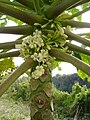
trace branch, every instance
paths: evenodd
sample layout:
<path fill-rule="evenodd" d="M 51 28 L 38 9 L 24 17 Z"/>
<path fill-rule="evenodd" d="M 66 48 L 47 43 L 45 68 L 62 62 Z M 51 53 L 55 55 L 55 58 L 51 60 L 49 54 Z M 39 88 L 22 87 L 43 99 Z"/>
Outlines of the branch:
<path fill-rule="evenodd" d="M 74 5 L 74 4 L 80 2 L 77 0 L 62 0 L 62 2 L 61 2 L 57 5 L 58 4 L 53 5 L 53 4 L 49 6 L 50 7 L 46 9 L 45 14 L 47 17 L 48 18 L 50 19 L 54 19 L 56 17 L 60 14 L 71 6 Z"/>
<path fill-rule="evenodd" d="M 22 40 L 15 40 L 17 41 L 3 43 L 0 43 L 0 49 L 14 49 L 15 48 L 15 44 L 21 44 L 22 42 Z"/>
<path fill-rule="evenodd" d="M 34 9 L 33 2 L 29 0 L 16 0 L 16 1 L 25 6 L 29 8 L 30 9 Z"/>
<path fill-rule="evenodd" d="M 69 19 L 73 19 L 73 18 L 83 14 L 84 13 L 90 10 L 90 7 L 89 7 L 85 9 L 76 13 L 77 14 L 73 14 L 73 15 L 69 17 Z"/>
<path fill-rule="evenodd" d="M 13 17 L 20 20 L 25 23 L 32 25 L 35 23 L 42 23 L 43 20 L 41 16 L 33 14 L 29 12 L 22 11 L 14 7 L 1 3 L 0 4 L 0 12 L 4 13 L 5 14 Z"/>
<path fill-rule="evenodd" d="M 90 41 L 84 38 L 80 37 L 80 36 L 73 33 L 65 29 L 65 34 L 67 34 L 69 38 L 71 38 L 73 40 L 83 44 L 84 45 L 89 46 L 90 48 Z"/>
<path fill-rule="evenodd" d="M 80 5 L 84 4 L 88 2 L 90 2 L 90 0 L 80 0 L 80 1 L 72 6 L 69 7 L 69 9 L 71 9 Z"/>
<path fill-rule="evenodd" d="M 90 32 L 86 33 L 80 33 L 76 35 L 79 35 L 81 36 L 90 35 Z"/>
<path fill-rule="evenodd" d="M 0 53 L 0 60 L 2 58 L 13 57 L 17 57 L 21 54 L 20 53 L 19 51 L 14 51 L 12 52 Z"/>
<path fill-rule="evenodd" d="M 4 27 L 0 27 L 0 33 L 13 34 L 24 35 L 28 35 L 32 34 L 32 32 L 36 29 L 32 26 L 28 25 L 24 25 L 22 26 L 18 26 Z"/>
<path fill-rule="evenodd" d="M 74 51 L 88 55 L 90 55 L 90 50 L 85 49 L 78 46 L 72 44 L 68 42 L 66 42 L 65 47 L 68 46 L 68 50 Z"/>
<path fill-rule="evenodd" d="M 50 51 L 50 55 L 57 58 L 57 59 L 61 59 L 61 58 L 65 60 L 65 61 L 70 63 L 74 65 L 75 66 L 80 69 L 87 74 L 90 75 L 90 65 L 89 65 L 78 59 L 73 56 L 70 55 L 66 53 L 60 49 L 54 48 L 53 47 Z"/>
<path fill-rule="evenodd" d="M 2 3 L 10 5 L 12 5 L 23 8 L 25 7 L 19 3 L 18 3 L 14 1 L 15 2 L 11 2 L 8 0 L 0 0 L 0 5 Z"/>
<path fill-rule="evenodd" d="M 82 22 L 70 20 L 64 20 L 66 21 L 62 20 L 64 21 L 59 21 L 62 25 L 62 26 L 66 27 L 68 25 L 72 26 L 70 27 L 81 28 L 90 28 L 90 23 Z"/>
<path fill-rule="evenodd" d="M 35 64 L 32 60 L 33 59 L 29 58 L 22 64 L 21 65 L 20 67 L 19 67 L 7 78 L 6 79 L 0 86 L 0 96 L 2 96 L 5 91 L 13 84 L 18 77 L 19 77 L 29 69 L 33 67 Z"/>

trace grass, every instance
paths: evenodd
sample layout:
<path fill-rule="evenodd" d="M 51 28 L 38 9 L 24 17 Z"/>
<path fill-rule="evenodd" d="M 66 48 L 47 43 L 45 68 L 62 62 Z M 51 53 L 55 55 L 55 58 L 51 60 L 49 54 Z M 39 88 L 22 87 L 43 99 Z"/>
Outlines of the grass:
<path fill-rule="evenodd" d="M 10 98 L 6 98 L 8 97 L 4 95 L 4 96 L 0 98 L 0 120 L 30 120 L 30 109 L 28 105 L 26 104 L 21 103 L 23 102 L 18 101 L 14 101 L 14 100 Z"/>

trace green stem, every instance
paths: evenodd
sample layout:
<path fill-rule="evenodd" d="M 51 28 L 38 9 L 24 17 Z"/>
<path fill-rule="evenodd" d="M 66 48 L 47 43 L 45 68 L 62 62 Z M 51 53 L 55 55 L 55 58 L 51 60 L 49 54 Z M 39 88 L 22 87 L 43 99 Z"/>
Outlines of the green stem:
<path fill-rule="evenodd" d="M 28 35 L 32 34 L 32 33 L 35 29 L 33 26 L 25 25 L 21 26 L 16 26 L 4 27 L 0 27 L 0 33 L 13 34 L 24 35 Z"/>
<path fill-rule="evenodd" d="M 46 4 L 49 4 L 49 0 L 44 0 L 42 1 Z"/>
<path fill-rule="evenodd" d="M 88 55 L 90 55 L 90 50 L 85 49 L 78 46 L 72 44 L 68 42 L 66 42 L 65 47 L 68 46 L 68 50 L 74 51 Z"/>
<path fill-rule="evenodd" d="M 21 44 L 22 42 L 22 40 L 18 40 L 16 41 L 3 43 L 0 43 L 0 49 L 14 49 L 15 48 L 15 44 Z"/>
<path fill-rule="evenodd" d="M 45 14 L 47 17 L 47 18 L 52 19 L 53 19 L 63 12 L 71 6 L 78 2 L 78 0 L 64 0 L 61 2 L 57 5 L 58 4 L 54 5 L 53 4 L 49 6 L 50 7 L 46 9 Z"/>
<path fill-rule="evenodd" d="M 61 58 L 65 60 L 65 61 L 70 63 L 74 65 L 75 66 L 80 69 L 87 74 L 90 75 L 90 65 L 87 64 L 73 56 L 70 55 L 64 52 L 63 50 L 55 48 L 52 48 L 50 51 L 50 55 L 59 59 L 61 59 Z"/>
<path fill-rule="evenodd" d="M 24 6 L 19 3 L 18 3 L 14 1 L 15 2 L 10 2 L 9 0 L 5 1 L 7 0 L 0 0 L 0 3 L 2 3 L 15 6 L 23 8 Z"/>
<path fill-rule="evenodd" d="M 33 0 L 34 7 L 37 14 L 41 14 L 40 1 L 41 0 Z"/>
<path fill-rule="evenodd" d="M 90 7 L 89 7 L 85 9 L 76 13 L 77 14 L 73 14 L 73 15 L 69 17 L 69 19 L 73 19 L 73 18 L 83 14 L 84 13 L 90 10 Z"/>
<path fill-rule="evenodd" d="M 0 4 L 0 12 L 4 13 L 5 14 L 13 17 L 20 20 L 25 23 L 32 25 L 35 23 L 42 23 L 43 20 L 41 16 L 34 14 L 35 13 L 32 14 L 29 12 L 22 11 L 14 7 L 1 3 Z"/>
<path fill-rule="evenodd" d="M 62 26 L 66 27 L 68 25 L 72 26 L 70 27 L 81 28 L 90 28 L 90 23 L 82 22 L 70 20 L 64 20 L 66 21 L 62 20 L 64 21 L 59 20 L 59 21 L 62 25 Z"/>
<path fill-rule="evenodd" d="M 90 35 L 90 32 L 86 33 L 79 33 L 78 35 L 82 36 L 89 35 Z"/>
<path fill-rule="evenodd" d="M 16 0 L 16 1 L 29 8 L 29 9 L 33 9 L 34 10 L 33 2 L 29 0 Z"/>
<path fill-rule="evenodd" d="M 19 51 L 13 51 L 13 52 L 1 53 L 0 54 L 0 60 L 2 58 L 13 57 L 17 57 L 21 54 L 20 53 Z"/>
<path fill-rule="evenodd" d="M 30 58 L 28 58 L 23 64 L 22 63 L 20 67 L 19 67 L 7 78 L 6 79 L 0 86 L 0 96 L 2 96 L 5 91 L 15 82 L 15 80 L 28 70 L 28 69 L 33 67 L 35 65 L 32 59 Z"/>
<path fill-rule="evenodd" d="M 73 33 L 65 29 L 65 34 L 67 34 L 69 38 L 80 43 L 82 43 L 82 44 L 90 47 L 90 41 L 84 38 L 80 37 L 80 36 Z"/>
<path fill-rule="evenodd" d="M 90 0 L 80 0 L 82 1 L 78 1 L 78 3 L 74 4 L 74 5 L 69 7 L 69 9 L 75 8 L 76 7 L 85 3 L 90 2 Z"/>

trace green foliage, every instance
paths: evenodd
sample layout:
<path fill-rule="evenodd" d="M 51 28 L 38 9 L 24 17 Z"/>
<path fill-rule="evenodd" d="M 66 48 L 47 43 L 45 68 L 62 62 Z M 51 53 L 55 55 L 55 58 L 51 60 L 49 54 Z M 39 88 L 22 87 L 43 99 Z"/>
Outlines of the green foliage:
<path fill-rule="evenodd" d="M 84 55 L 85 54 L 80 54 L 82 61 L 83 61 L 88 64 L 90 65 L 90 56 Z M 89 76 L 82 71 L 80 70 L 78 70 L 78 75 L 83 79 L 88 78 L 89 83 L 90 81 L 90 76 Z"/>
<path fill-rule="evenodd" d="M 90 2 L 86 3 L 82 5 L 81 4 L 82 9 L 84 9 L 90 6 Z"/>
<path fill-rule="evenodd" d="M 61 62 L 59 61 L 54 61 L 53 64 L 53 68 L 54 70 L 57 66 L 59 69 L 59 66 Z"/>
<path fill-rule="evenodd" d="M 10 97 L 14 99 L 14 100 L 18 100 L 27 101 L 30 99 L 30 87 L 29 78 L 25 77 L 21 77 L 23 78 L 18 79 L 9 89 L 7 92 L 7 93 L 9 96 Z"/>
<path fill-rule="evenodd" d="M 69 93 L 56 90 L 53 86 L 54 95 L 55 99 L 54 97 L 54 106 L 55 110 L 54 111 L 55 117 L 57 117 L 57 120 L 59 119 L 63 119 L 61 118 L 68 120 L 73 120 L 74 117 L 77 116 L 78 120 L 83 119 L 85 119 L 86 117 L 86 115 L 88 115 L 87 118 L 89 117 L 90 117 L 90 107 L 88 106 L 90 103 L 90 89 L 86 89 L 88 88 L 85 86 L 81 87 L 77 82 L 72 88 L 72 93 L 69 94 Z"/>
<path fill-rule="evenodd" d="M 1 59 L 0 62 L 0 73 L 1 75 L 5 75 L 5 73 L 13 70 L 14 68 L 15 70 L 15 66 L 12 58 L 4 58 L 6 59 Z"/>
<path fill-rule="evenodd" d="M 71 93 L 65 92 L 64 92 L 57 90 L 55 86 L 53 85 L 52 84 L 53 95 L 54 111 L 54 115 L 56 119 L 57 120 L 62 120 L 64 119 L 69 120 L 73 120 L 74 116 L 76 115 L 77 111 L 78 111 L 78 112 L 77 116 L 80 118 L 85 118 L 87 114 L 89 117 L 90 115 L 90 107 L 87 106 L 90 106 L 90 89 L 86 89 L 88 88 L 84 85 L 85 86 L 81 86 L 77 83 L 72 87 L 72 91 Z M 9 98 L 13 98 L 15 100 L 25 102 L 25 101 L 29 101 L 30 99 L 30 86 L 28 77 L 24 77 L 20 78 L 17 82 L 16 81 L 13 85 L 7 92 L 7 97 Z M 78 110 L 79 107 L 80 108 L 79 111 Z"/>
<path fill-rule="evenodd" d="M 83 80 L 79 77 L 77 73 L 73 73 L 75 74 L 67 75 L 60 75 L 58 74 L 52 78 L 52 81 L 58 90 L 62 91 L 66 91 L 70 93 L 71 91 L 72 93 L 72 86 L 76 83 L 78 82 L 81 86 L 86 85 L 88 89 L 89 87 L 90 89 L 90 83 L 89 83 L 87 78 L 83 79 Z"/>
<path fill-rule="evenodd" d="M 16 23 L 18 25 L 22 25 L 23 23 L 23 22 L 14 18 L 10 16 L 7 16 L 7 19 L 12 21 Z"/>

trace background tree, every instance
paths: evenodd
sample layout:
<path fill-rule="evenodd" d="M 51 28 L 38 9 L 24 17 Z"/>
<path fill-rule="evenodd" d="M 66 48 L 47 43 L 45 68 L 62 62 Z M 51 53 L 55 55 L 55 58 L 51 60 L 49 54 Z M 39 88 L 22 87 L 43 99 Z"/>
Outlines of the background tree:
<path fill-rule="evenodd" d="M 31 92 L 30 106 L 31 110 L 31 119 L 34 120 L 53 120 L 51 105 L 52 97 L 51 86 L 51 73 L 52 65 L 51 67 L 52 63 L 54 69 L 60 62 L 61 61 L 69 62 L 78 68 L 79 72 L 79 73 L 83 78 L 87 76 L 89 80 L 90 70 L 90 59 L 89 54 L 90 56 L 90 50 L 87 49 L 87 47 L 90 47 L 90 41 L 86 38 L 90 37 L 88 33 L 82 34 L 77 35 L 70 31 L 70 25 L 73 31 L 73 28 L 90 28 L 90 23 L 81 22 L 81 15 L 90 9 L 90 5 L 89 0 L 84 0 L 80 1 L 76 0 L 62 0 L 64 1 L 56 0 L 12 0 L 14 1 L 6 0 L 0 0 L 0 17 L 2 21 L 1 22 L 0 33 L 1 33 L 24 35 L 14 42 L 0 43 L 0 49 L 2 50 L 0 54 L 0 58 L 3 60 L 8 57 L 16 57 L 20 55 L 25 58 L 25 62 L 19 67 L 14 71 L 12 73 L 0 86 L 0 96 L 4 93 L 15 80 L 29 69 L 31 69 L 31 78 L 30 82 Z M 4 26 L 7 24 L 8 20 L 11 20 L 17 23 L 17 26 L 7 27 Z M 77 46 L 73 44 L 72 45 L 72 40 L 76 41 L 82 44 L 80 45 L 82 46 Z M 82 10 L 80 11 L 76 8 L 74 8 L 78 6 L 80 5 Z M 11 49 L 16 49 L 16 51 L 9 52 L 9 50 L 13 50 Z M 77 21 L 74 20 L 75 17 L 77 17 Z M 70 16 L 69 13 L 73 13 Z M 79 54 L 74 54 L 77 53 Z M 80 71 L 82 70 L 83 72 Z"/>

